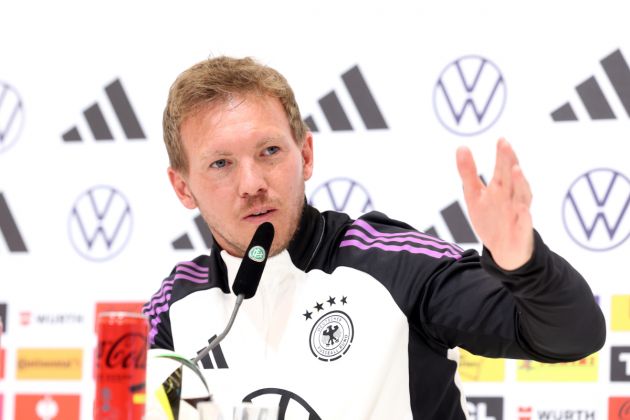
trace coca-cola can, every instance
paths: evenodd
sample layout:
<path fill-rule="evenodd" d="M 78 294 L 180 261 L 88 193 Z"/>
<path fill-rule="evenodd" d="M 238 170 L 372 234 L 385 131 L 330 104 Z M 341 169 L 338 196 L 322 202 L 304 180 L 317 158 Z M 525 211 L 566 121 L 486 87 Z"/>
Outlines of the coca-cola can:
<path fill-rule="evenodd" d="M 145 392 L 146 366 L 148 347 L 148 322 L 146 317 L 140 313 L 124 312 L 103 312 L 98 315 L 96 326 L 98 343 L 95 367 L 96 392 L 94 406 L 94 420 L 142 420 L 145 410 Z"/>

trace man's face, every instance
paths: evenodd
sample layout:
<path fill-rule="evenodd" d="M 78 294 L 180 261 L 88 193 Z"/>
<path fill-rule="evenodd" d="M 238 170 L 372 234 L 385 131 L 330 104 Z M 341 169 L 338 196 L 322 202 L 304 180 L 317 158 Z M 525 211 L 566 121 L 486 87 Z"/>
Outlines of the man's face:
<path fill-rule="evenodd" d="M 287 117 L 278 99 L 264 96 L 234 96 L 230 101 L 208 105 L 182 122 L 181 137 L 189 165 L 188 173 L 181 173 L 169 168 L 169 178 L 181 202 L 189 209 L 198 208 L 220 246 L 232 255 L 242 257 L 256 229 L 261 223 L 268 221 L 273 224 L 276 232 L 271 251 L 272 256 L 286 248 L 298 225 L 303 206 L 304 194 L 304 182 L 312 175 L 313 161 L 312 134 L 308 134 L 302 145 L 298 146 L 292 136 Z"/>

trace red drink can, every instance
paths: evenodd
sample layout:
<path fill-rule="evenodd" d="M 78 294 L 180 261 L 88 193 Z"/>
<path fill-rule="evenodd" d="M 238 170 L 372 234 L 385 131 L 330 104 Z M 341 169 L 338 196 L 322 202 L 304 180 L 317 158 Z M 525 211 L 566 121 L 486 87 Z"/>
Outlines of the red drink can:
<path fill-rule="evenodd" d="M 96 394 L 94 405 L 94 420 L 142 420 L 145 410 L 145 392 L 146 366 L 148 347 L 148 322 L 146 317 L 140 313 L 124 312 L 103 312 L 98 315 L 96 326 L 98 340 L 97 355 L 95 363 Z"/>

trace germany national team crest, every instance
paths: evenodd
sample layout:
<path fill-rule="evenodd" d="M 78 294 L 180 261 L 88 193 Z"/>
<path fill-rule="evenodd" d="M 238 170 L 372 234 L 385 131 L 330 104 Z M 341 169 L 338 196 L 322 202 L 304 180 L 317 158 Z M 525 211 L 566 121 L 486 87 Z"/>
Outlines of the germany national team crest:
<path fill-rule="evenodd" d="M 344 306 L 348 303 L 346 296 L 342 296 L 338 304 L 335 297 L 331 297 L 321 303 L 317 302 L 313 307 L 317 312 L 324 311 L 325 302 L 327 302 L 329 311 L 326 312 L 316 320 L 311 330 L 309 339 L 311 352 L 317 359 L 328 362 L 336 360 L 340 358 L 347 353 L 351 346 L 354 336 L 354 329 L 352 321 L 346 312 L 335 308 L 339 305 Z M 312 319 L 313 312 L 307 310 L 303 315 L 307 321 Z"/>

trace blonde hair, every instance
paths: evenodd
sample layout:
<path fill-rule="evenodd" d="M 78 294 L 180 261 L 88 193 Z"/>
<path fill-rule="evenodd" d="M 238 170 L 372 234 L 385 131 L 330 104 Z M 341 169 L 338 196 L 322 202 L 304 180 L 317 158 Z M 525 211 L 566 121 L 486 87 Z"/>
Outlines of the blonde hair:
<path fill-rule="evenodd" d="M 254 94 L 272 97 L 279 99 L 285 111 L 293 137 L 297 144 L 301 145 L 309 129 L 302 119 L 292 90 L 287 81 L 279 72 L 248 57 L 240 59 L 222 56 L 199 62 L 180 74 L 171 87 L 163 116 L 163 133 L 171 167 L 175 170 L 188 171 L 188 162 L 183 149 L 180 131 L 181 125 L 185 119 L 193 115 L 205 105 L 216 102 L 228 101 L 234 95 Z"/>

